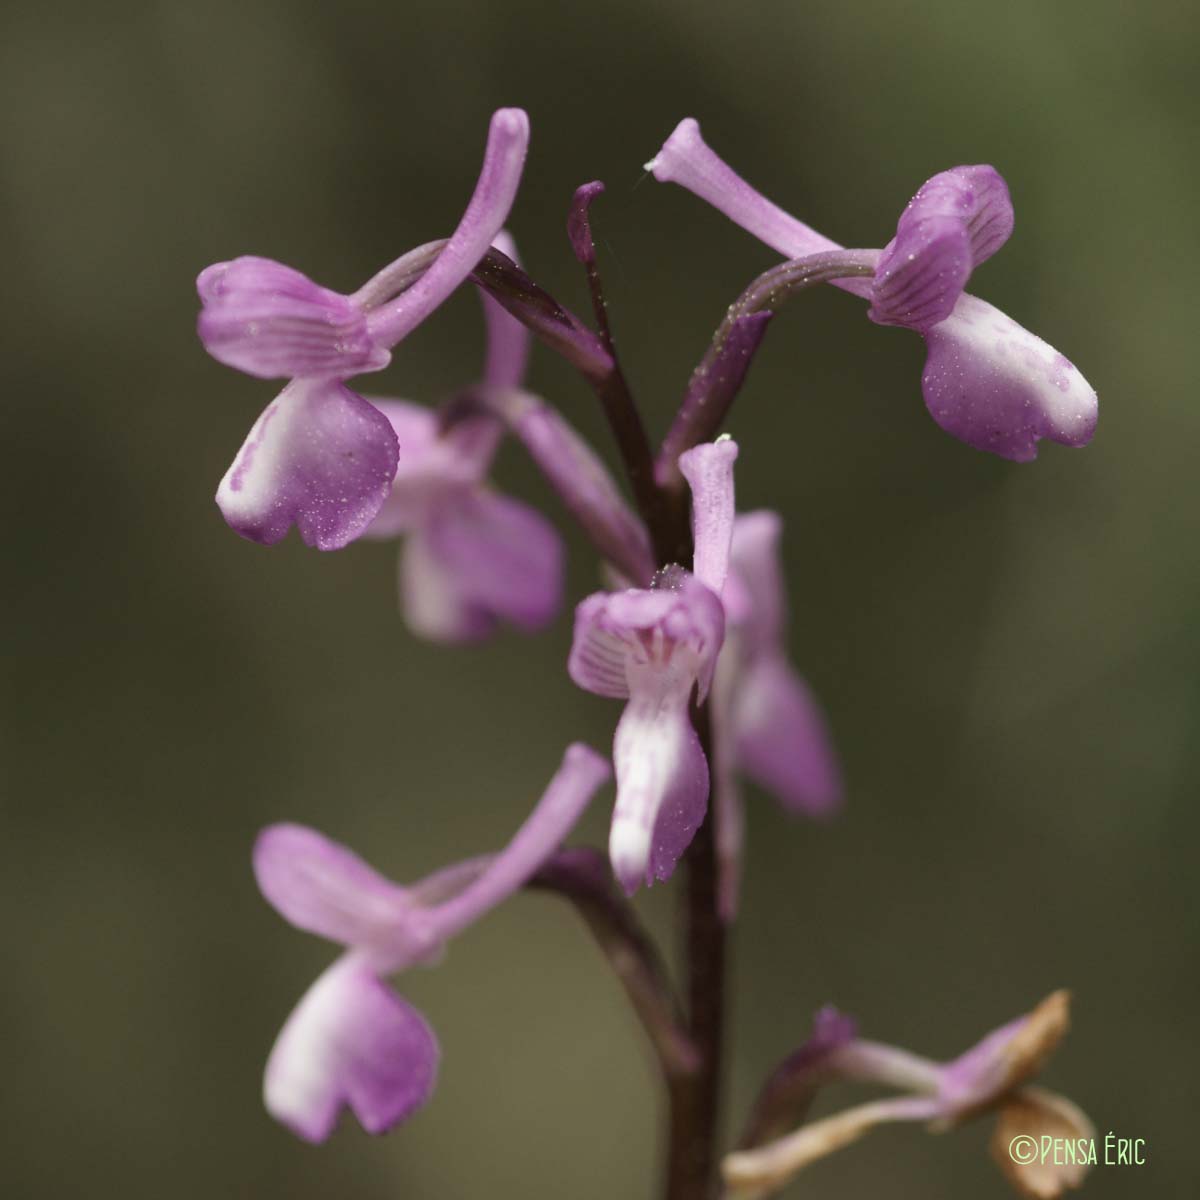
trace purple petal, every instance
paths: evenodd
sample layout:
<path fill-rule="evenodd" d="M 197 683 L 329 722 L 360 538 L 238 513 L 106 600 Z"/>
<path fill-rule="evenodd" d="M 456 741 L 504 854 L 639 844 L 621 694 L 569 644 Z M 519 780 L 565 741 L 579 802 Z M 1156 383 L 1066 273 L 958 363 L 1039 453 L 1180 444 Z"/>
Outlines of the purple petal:
<path fill-rule="evenodd" d="M 601 551 L 636 583 L 649 583 L 655 568 L 649 537 L 643 523 L 630 509 L 605 466 L 588 443 L 553 408 L 528 393 L 510 393 L 498 407 L 514 433 L 548 479 L 568 509 L 585 528 Z"/>
<path fill-rule="evenodd" d="M 883 252 L 875 274 L 870 317 L 878 323 L 900 325 L 924 332 L 950 315 L 974 267 L 989 257 L 1005 242 L 1013 229 L 1013 211 L 1005 180 L 990 166 L 955 167 L 928 180 L 911 200 L 899 220 L 896 237 Z"/>
<path fill-rule="evenodd" d="M 686 117 L 676 128 L 655 157 L 646 167 L 658 181 L 676 183 L 706 201 L 733 221 L 789 259 L 839 248 L 837 244 L 785 212 L 754 189 L 715 154 L 702 138 L 698 121 Z"/>
<path fill-rule="evenodd" d="M 800 1124 L 818 1091 L 835 1073 L 831 1059 L 856 1037 L 856 1022 L 828 1004 L 814 1016 L 813 1031 L 808 1040 L 782 1060 L 765 1081 L 750 1116 L 742 1145 L 756 1145 L 772 1139 L 784 1131 Z"/>
<path fill-rule="evenodd" d="M 317 285 L 301 273 L 269 259 L 245 256 L 206 268 L 196 280 L 203 307 L 198 320 L 198 333 L 209 353 L 220 362 L 260 378 L 342 378 L 387 366 L 391 355 L 369 337 L 364 311 L 350 298 Z"/>
<path fill-rule="evenodd" d="M 258 419 L 218 489 L 216 500 L 228 524 L 243 537 L 268 545 L 279 541 L 295 523 L 305 543 L 323 550 L 339 549 L 363 532 L 386 500 L 397 465 L 397 440 L 389 423 L 374 407 L 342 385 L 331 381 L 296 380 L 287 386 Z"/>
<path fill-rule="evenodd" d="M 437 411 L 408 402 L 371 396 L 368 401 L 387 418 L 397 436 L 398 448 L 397 467 L 391 490 L 381 510 L 363 536 L 375 539 L 391 538 L 420 528 L 451 494 L 471 491 L 485 476 L 495 452 L 500 431 L 499 422 L 489 416 L 464 420 L 443 432 Z"/>
<path fill-rule="evenodd" d="M 729 566 L 730 548 L 734 522 L 734 478 L 733 465 L 738 455 L 738 444 L 726 435 L 713 443 L 697 446 L 681 455 L 677 463 L 691 490 L 695 578 L 719 596 L 722 592 Z"/>
<path fill-rule="evenodd" d="M 701 701 L 707 693 L 715 661 L 724 638 L 724 611 L 718 598 L 709 589 L 682 571 L 683 581 L 678 588 L 632 589 L 615 593 L 595 593 L 577 606 L 572 647 L 568 662 L 568 674 L 579 687 L 596 694 L 617 698 L 630 695 L 630 671 L 660 667 L 686 671 L 699 682 Z"/>
<path fill-rule="evenodd" d="M 482 169 L 473 194 L 460 223 L 429 270 L 409 289 L 371 313 L 367 321 L 372 337 L 383 346 L 394 346 L 436 310 L 469 275 L 496 239 L 511 210 L 521 178 L 529 137 L 528 116 L 518 108 L 498 109 L 491 120 Z"/>
<path fill-rule="evenodd" d="M 842 779 L 825 720 L 810 690 L 781 655 L 764 655 L 757 659 L 740 679 L 732 703 L 733 734 L 737 764 L 748 776 L 773 795 L 790 811 L 813 816 L 828 814 L 840 805 L 842 798 Z"/>
<path fill-rule="evenodd" d="M 442 487 L 443 472 L 437 451 L 439 438 L 436 413 L 423 406 L 393 399 L 384 400 L 371 396 L 367 401 L 385 416 L 396 435 L 398 448 L 397 467 L 388 495 L 376 516 L 361 536 L 367 539 L 376 540 L 392 539 L 417 527 L 426 512 L 429 495 Z"/>
<path fill-rule="evenodd" d="M 628 895 L 644 883 L 668 879 L 705 817 L 709 780 L 707 760 L 689 717 L 688 707 L 692 678 L 682 673 L 641 670 L 634 678 L 631 696 L 616 729 L 613 752 L 617 781 L 617 796 L 608 846 L 615 876 Z"/>
<path fill-rule="evenodd" d="M 418 529 L 405 539 L 400 552 L 398 579 L 400 603 L 405 622 L 411 632 L 430 641 L 446 644 L 466 644 L 487 638 L 495 631 L 496 623 L 491 615 L 470 603 L 459 590 L 454 576 L 445 570 L 424 533 Z"/>
<path fill-rule="evenodd" d="M 869 317 L 880 324 L 901 326 L 924 332 L 950 315 L 971 273 L 969 236 L 965 224 L 952 217 L 934 216 L 912 224 L 884 250 L 876 270 Z"/>
<path fill-rule="evenodd" d="M 577 823 L 597 790 L 611 777 L 611 769 L 606 759 L 583 743 L 573 743 L 566 750 L 561 764 L 530 815 L 504 849 L 489 860 L 480 873 L 457 894 L 434 909 L 431 917 L 439 937 L 446 940 L 476 921 L 519 889 L 559 847 Z"/>
<path fill-rule="evenodd" d="M 724 596 L 731 621 L 737 625 L 739 637 L 747 654 L 752 656 L 765 650 L 778 650 L 782 645 L 787 607 L 779 547 L 782 534 L 782 520 L 778 513 L 767 509 L 737 515 L 733 530 L 730 561 L 731 579 Z M 738 585 L 737 591 L 731 586 L 735 579 Z"/>
<path fill-rule="evenodd" d="M 406 617 L 412 629 L 437 641 L 470 641 L 492 632 L 503 619 L 526 631 L 537 631 L 552 620 L 561 606 L 563 565 L 562 546 L 555 529 L 531 507 L 481 488 L 450 495 L 431 508 L 425 522 L 409 540 L 402 562 L 402 588 Z"/>
<path fill-rule="evenodd" d="M 1065 357 L 994 307 L 970 295 L 963 295 L 951 316 L 927 332 L 927 359 L 922 381 L 926 404 L 935 421 L 950 434 L 974 447 L 1020 463 L 1036 458 L 1038 439 L 1045 438 L 1070 446 L 1084 446 L 1092 437 L 1097 419 L 1097 394 Z"/>
<path fill-rule="evenodd" d="M 441 949 L 427 922 L 404 889 L 386 879 L 347 848 L 306 827 L 282 823 L 263 830 L 254 847 L 253 864 L 258 886 L 269 903 L 293 926 L 347 946 L 365 949 L 378 969 L 389 971 L 429 957 Z"/>
<path fill-rule="evenodd" d="M 897 234 L 897 243 L 902 241 L 909 227 L 932 217 L 951 217 L 963 224 L 968 234 L 972 268 L 976 267 L 999 250 L 1011 235 L 1014 224 L 1014 213 L 1007 184 L 994 167 L 985 164 L 951 168 L 932 177 L 919 189 L 900 218 Z"/>
<path fill-rule="evenodd" d="M 1047 997 L 1030 1012 L 992 1031 L 966 1052 L 942 1066 L 939 1093 L 948 1112 L 961 1112 L 985 1105 L 1037 1073 L 1065 1035 L 1069 1027 L 1069 993 L 1060 990 Z"/>
<path fill-rule="evenodd" d="M 381 1134 L 405 1119 L 426 1102 L 435 1085 L 439 1052 L 434 1034 L 422 1016 L 362 965 L 345 957 L 320 976 L 288 1018 L 269 1056 L 264 1082 L 264 1100 L 269 1113 L 309 1142 L 323 1142 L 332 1131 L 342 1106 L 349 1107 L 367 1133 Z"/>
<path fill-rule="evenodd" d="M 517 388 L 524 380 L 530 347 L 530 332 L 526 326 L 508 313 L 490 294 L 480 288 L 486 326 L 487 348 L 482 378 L 485 385 L 498 388 Z M 501 231 L 493 241 L 493 247 L 519 265 L 519 261 L 514 240 L 506 231 Z"/>

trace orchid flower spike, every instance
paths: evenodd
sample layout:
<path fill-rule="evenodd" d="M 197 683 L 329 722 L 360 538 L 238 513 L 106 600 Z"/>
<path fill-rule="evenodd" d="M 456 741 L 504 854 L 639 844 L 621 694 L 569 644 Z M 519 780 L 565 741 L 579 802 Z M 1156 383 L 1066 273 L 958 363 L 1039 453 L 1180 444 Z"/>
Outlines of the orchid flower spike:
<path fill-rule="evenodd" d="M 739 774 L 744 774 L 774 796 L 788 812 L 815 817 L 827 816 L 840 806 L 843 794 L 841 773 L 826 721 L 810 689 L 788 661 L 786 646 L 786 599 L 779 549 L 783 521 L 776 512 L 761 510 L 737 516 L 733 526 L 729 577 L 724 594 L 727 622 L 725 642 L 718 659 L 713 688 L 714 794 L 718 808 L 719 906 L 727 923 L 737 915 L 744 822 Z"/>
<path fill-rule="evenodd" d="M 731 1200 L 756 1200 L 776 1192 L 804 1167 L 886 1123 L 914 1121 L 928 1124 L 933 1132 L 942 1132 L 984 1113 L 997 1112 L 999 1118 L 990 1151 L 1016 1190 L 1025 1196 L 1050 1200 L 1079 1185 L 1086 1171 L 1094 1129 L 1085 1114 L 1069 1100 L 1027 1082 L 1039 1072 L 1069 1027 L 1069 995 L 1061 990 L 1044 999 L 1033 1011 L 995 1030 L 955 1060 L 939 1063 L 898 1048 L 857 1038 L 853 1022 L 828 1009 L 819 1014 L 812 1040 L 782 1063 L 762 1091 L 741 1149 L 726 1157 L 721 1167 Z M 757 1144 L 776 1130 L 780 1118 L 802 1113 L 820 1086 L 840 1078 L 899 1089 L 903 1095 L 871 1101 L 803 1126 L 778 1140 Z M 1026 1163 L 1009 1151 L 1015 1139 L 1038 1146 L 1044 1137 L 1070 1142 L 1072 1154 L 1052 1157 L 1036 1155 Z"/>
<path fill-rule="evenodd" d="M 575 684 L 595 694 L 628 700 L 615 732 L 613 754 L 618 788 L 608 847 L 615 877 L 629 895 L 642 884 L 667 879 L 705 817 L 709 778 L 707 760 L 688 713 L 693 692 L 702 703 L 708 694 L 725 630 L 725 612 L 720 598 L 727 574 L 734 508 L 733 467 L 738 451 L 735 441 L 724 438 L 681 455 L 679 464 L 691 488 L 693 500 L 694 572 L 674 564 L 658 572 L 649 588 L 593 594 L 578 605 L 568 671 Z"/>
<path fill-rule="evenodd" d="M 403 256 L 352 297 L 329 291 L 290 268 L 263 258 L 245 257 L 206 268 L 197 281 L 203 306 L 197 329 L 214 358 L 260 378 L 292 378 L 259 418 L 218 488 L 217 502 L 229 526 L 244 537 L 267 545 L 280 541 L 294 523 L 305 543 L 323 550 L 340 549 L 363 532 L 387 499 L 400 452 L 392 425 L 379 410 L 344 385 L 344 379 L 388 365 L 391 349 L 437 309 L 467 277 L 492 244 L 509 214 L 521 176 L 529 135 L 528 119 L 520 109 L 501 109 L 492 117 L 482 171 L 463 219 L 427 269 L 414 273 L 401 269 L 413 256 Z M 399 280 L 400 294 L 379 294 L 381 281 Z"/>
<path fill-rule="evenodd" d="M 559 613 L 563 589 L 563 554 L 561 541 L 552 525 L 534 508 L 490 490 L 485 481 L 501 435 L 500 421 L 492 415 L 474 416 L 444 429 L 438 413 L 404 401 L 371 399 L 390 422 L 400 444 L 399 463 L 389 496 L 365 535 L 376 539 L 405 537 L 398 568 L 401 605 L 408 627 L 421 637 L 448 643 L 472 642 L 491 634 L 503 619 L 528 632 L 542 628 Z M 529 346 L 528 330 L 486 293 L 482 293 L 487 339 L 482 387 L 509 390 L 522 384 Z M 511 237 L 501 232 L 494 245 L 509 257 L 517 257 Z"/>
<path fill-rule="evenodd" d="M 989 304 L 962 291 L 973 269 L 998 250 L 1013 230 L 1013 213 L 1006 184 L 991 166 L 965 166 L 945 171 L 925 182 L 902 213 L 895 236 L 881 253 L 873 279 L 843 279 L 838 285 L 869 300 L 872 320 L 912 328 L 926 338 L 927 356 L 922 385 L 927 409 L 943 430 L 972 446 L 1018 462 L 1033 460 L 1042 437 L 1073 447 L 1090 441 L 1097 421 L 1097 394 L 1064 356 Z M 777 207 L 742 179 L 704 143 L 698 123 L 689 117 L 680 123 L 648 167 L 658 181 L 677 183 L 713 205 L 730 219 L 791 260 L 840 248 L 837 244 Z"/>
<path fill-rule="evenodd" d="M 388 881 L 349 850 L 312 830 L 294 825 L 275 825 L 263 831 L 254 849 L 254 870 L 261 891 L 274 908 L 294 926 L 341 944 L 346 950 L 312 985 L 286 1022 L 268 1059 L 264 1083 L 264 1101 L 270 1114 L 311 1143 L 327 1139 L 343 1106 L 351 1110 L 368 1133 L 382 1133 L 404 1120 L 425 1103 L 435 1084 L 439 1051 L 436 1038 L 422 1015 L 386 985 L 383 977 L 437 958 L 450 938 L 481 918 L 524 884 L 558 848 L 611 771 L 605 759 L 583 744 L 572 744 L 538 804 L 506 848 L 493 857 L 470 860 L 445 869 L 407 888 Z"/>

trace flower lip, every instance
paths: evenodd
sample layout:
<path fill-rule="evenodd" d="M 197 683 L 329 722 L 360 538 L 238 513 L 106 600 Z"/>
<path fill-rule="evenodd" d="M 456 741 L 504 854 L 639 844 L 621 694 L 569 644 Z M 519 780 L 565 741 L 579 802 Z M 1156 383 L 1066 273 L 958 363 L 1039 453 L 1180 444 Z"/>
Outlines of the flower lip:
<path fill-rule="evenodd" d="M 264 1077 L 264 1102 L 269 1113 L 307 1141 L 319 1144 L 332 1133 L 342 1106 L 350 1107 L 367 1133 L 382 1133 L 409 1117 L 429 1099 L 436 1082 L 439 1054 L 437 1039 L 421 1014 L 384 984 L 375 973 L 352 955 L 346 955 L 323 973 L 304 996 L 286 1022 L 270 1054 Z"/>
<path fill-rule="evenodd" d="M 291 382 L 261 414 L 219 486 L 216 498 L 226 522 L 244 538 L 269 545 L 281 540 L 295 523 L 305 543 L 323 550 L 340 549 L 365 530 L 385 502 L 396 470 L 398 454 L 397 437 L 385 417 L 353 391 L 332 380 L 298 379 Z"/>

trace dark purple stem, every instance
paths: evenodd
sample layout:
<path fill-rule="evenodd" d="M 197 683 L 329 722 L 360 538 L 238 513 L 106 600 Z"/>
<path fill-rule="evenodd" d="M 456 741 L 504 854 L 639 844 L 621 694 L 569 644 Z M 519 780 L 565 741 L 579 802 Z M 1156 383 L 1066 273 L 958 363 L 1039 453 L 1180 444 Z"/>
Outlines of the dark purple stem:
<path fill-rule="evenodd" d="M 615 360 L 616 354 L 608 319 L 607 303 L 599 273 L 589 214 L 590 207 L 595 198 L 604 192 L 606 186 L 600 181 L 594 181 L 580 186 L 575 192 L 568 217 L 567 230 L 575 257 L 585 268 L 598 330 L 603 341 Z"/>
<path fill-rule="evenodd" d="M 639 511 L 648 526 L 657 553 L 662 555 L 673 549 L 669 528 L 674 526 L 674 507 L 655 484 L 652 450 L 642 421 L 618 364 L 601 337 L 592 332 L 535 283 L 509 259 L 493 247 L 471 276 L 476 284 L 486 289 L 504 308 L 578 368 L 601 402 L 627 473 Z"/>
<path fill-rule="evenodd" d="M 706 353 L 692 375 L 685 398 L 662 445 L 655 466 L 656 480 L 662 487 L 676 491 L 684 484 L 676 466 L 680 453 L 717 435 L 748 371 L 750 362 L 764 335 L 769 318 L 787 299 L 814 285 L 842 278 L 873 275 L 879 252 L 872 250 L 834 250 L 787 261 L 758 276 L 729 308 Z"/>
<path fill-rule="evenodd" d="M 831 1074 L 830 1059 L 856 1036 L 856 1022 L 830 1008 L 818 1015 L 817 1027 L 809 1041 L 786 1057 L 765 1080 L 753 1105 L 738 1143 L 738 1149 L 750 1149 L 783 1135 L 801 1124 L 818 1090 Z"/>
<path fill-rule="evenodd" d="M 606 856 L 593 848 L 575 848 L 560 851 L 534 875 L 527 886 L 555 893 L 570 902 L 581 917 L 614 970 L 657 1053 L 665 1077 L 669 1080 L 695 1074 L 700 1057 L 685 1028 L 683 1015 L 655 945 L 642 928 L 631 907 L 615 890 Z"/>
<path fill-rule="evenodd" d="M 684 859 L 686 906 L 684 912 L 684 951 L 687 982 L 689 1031 L 700 1056 L 699 1069 L 692 1075 L 668 1081 L 670 1109 L 664 1200 L 710 1200 L 717 1195 L 721 1074 L 723 1058 L 725 990 L 726 930 L 717 906 L 716 812 L 710 798 L 707 817 L 698 831 Z M 707 707 L 693 708 L 693 720 L 707 756 L 711 759 L 711 734 Z"/>

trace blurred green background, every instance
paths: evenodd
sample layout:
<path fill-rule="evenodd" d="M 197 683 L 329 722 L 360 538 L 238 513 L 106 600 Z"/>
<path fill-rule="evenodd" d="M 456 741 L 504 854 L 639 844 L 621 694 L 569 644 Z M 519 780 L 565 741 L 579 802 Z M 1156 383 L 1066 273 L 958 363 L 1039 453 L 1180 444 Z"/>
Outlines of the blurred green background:
<path fill-rule="evenodd" d="M 694 199 L 643 177 L 640 167 L 684 114 L 698 116 L 711 143 L 781 204 L 848 245 L 882 245 L 919 182 L 956 162 L 994 162 L 1011 183 L 1018 229 L 972 287 L 1070 356 L 1102 395 L 1099 434 L 1085 452 L 1048 447 L 1027 467 L 984 457 L 941 434 L 920 402 L 920 339 L 866 322 L 857 301 L 827 288 L 778 317 L 734 415 L 742 507 L 776 506 L 786 515 L 795 656 L 829 709 L 850 784 L 845 817 L 826 828 L 793 823 L 752 794 L 744 920 L 736 940 L 730 1111 L 736 1121 L 764 1070 L 805 1036 L 813 1009 L 834 1000 L 874 1036 L 947 1057 L 1060 985 L 1076 992 L 1076 1026 L 1045 1078 L 1087 1108 L 1100 1131 L 1147 1139 L 1147 1166 L 1095 1170 L 1085 1196 L 1181 1195 L 1196 1176 L 1196 728 L 1200 717 L 1195 404 L 1196 7 L 1182 2 L 709 3 L 343 3 L 211 2 L 5 5 L 0 33 L 7 461 L 8 667 L 3 856 L 5 1195 L 139 1198 L 654 1197 L 659 1098 L 640 1034 L 575 918 L 547 897 L 522 897 L 456 942 L 445 964 L 402 981 L 441 1034 L 445 1061 L 435 1102 L 406 1128 L 377 1140 L 346 1126 L 321 1149 L 299 1144 L 260 1109 L 260 1068 L 280 1022 L 332 950 L 286 927 L 256 894 L 247 857 L 257 829 L 281 817 L 315 824 L 402 879 L 503 842 L 575 737 L 605 746 L 619 710 L 567 682 L 568 614 L 537 640 L 508 635 L 479 650 L 439 650 L 407 637 L 395 611 L 393 547 L 366 543 L 335 555 L 246 544 L 225 528 L 210 497 L 271 388 L 210 362 L 195 340 L 193 276 L 208 262 L 250 252 L 275 256 L 344 291 L 405 248 L 449 231 L 473 183 L 489 111 L 504 103 L 528 108 L 535 135 L 512 227 L 533 276 L 581 312 L 587 301 L 563 233 L 567 199 L 582 180 L 608 181 L 595 213 L 616 333 L 649 422 L 660 432 L 726 304 L 774 256 Z M 977 1124 L 941 1139 L 892 1129 L 811 1169 L 789 1196 L 1005 1197 Z M 475 297 L 464 292 L 405 345 L 385 377 L 388 390 L 431 403 L 472 377 L 482 351 Z M 591 396 L 561 363 L 538 351 L 531 381 L 609 451 Z M 510 490 L 560 512 L 517 450 L 505 450 L 498 474 Z M 673 930 L 672 889 L 657 888 L 638 905 L 664 936 Z M 572 538 L 572 595 L 595 586 L 592 557 Z M 580 836 L 603 839 L 607 793 Z"/>

